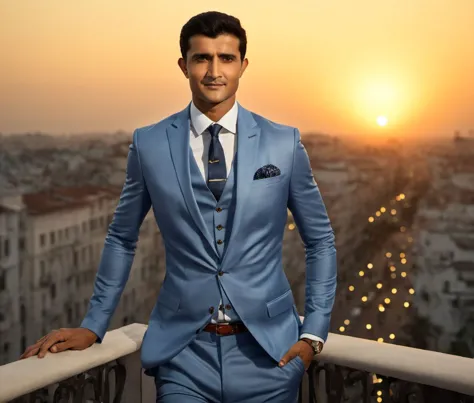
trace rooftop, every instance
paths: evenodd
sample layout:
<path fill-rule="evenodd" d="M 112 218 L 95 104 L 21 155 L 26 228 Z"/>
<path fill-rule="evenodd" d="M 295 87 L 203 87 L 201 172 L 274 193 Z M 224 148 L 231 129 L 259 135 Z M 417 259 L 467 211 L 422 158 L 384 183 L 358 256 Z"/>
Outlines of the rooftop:
<path fill-rule="evenodd" d="M 116 199 L 121 192 L 115 188 L 95 186 L 87 185 L 89 186 L 71 187 L 59 187 L 46 190 L 41 192 L 25 194 L 23 196 L 23 202 L 29 215 L 38 215 L 47 214 L 58 211 L 78 208 L 86 206 L 90 204 L 91 198 L 102 197 L 110 199 Z"/>

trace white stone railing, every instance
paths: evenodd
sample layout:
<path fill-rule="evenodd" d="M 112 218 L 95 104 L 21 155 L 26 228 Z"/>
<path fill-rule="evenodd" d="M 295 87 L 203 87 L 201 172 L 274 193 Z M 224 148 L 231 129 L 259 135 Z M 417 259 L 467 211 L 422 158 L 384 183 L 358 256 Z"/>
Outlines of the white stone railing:
<path fill-rule="evenodd" d="M 35 356 L 0 366 L 0 402 L 8 402 L 12 400 L 32 393 L 37 395 L 40 402 L 78 401 L 65 399 L 64 394 L 76 396 L 85 392 L 81 389 L 86 389 L 82 402 L 94 394 L 104 402 L 112 401 L 116 393 L 122 393 L 122 402 L 155 403 L 156 399 L 155 386 L 152 378 L 143 374 L 140 359 L 140 349 L 146 326 L 141 324 L 132 324 L 106 333 L 102 344 L 95 344 L 83 351 L 74 351 L 70 350 L 56 354 L 50 353 L 40 360 Z M 109 390 L 109 397 L 103 398 L 106 394 L 105 389 Z M 56 391 L 63 384 L 62 391 Z M 61 400 L 59 392 L 64 392 Z M 95 373 L 91 370 L 96 369 Z"/>
<path fill-rule="evenodd" d="M 109 397 L 102 398 L 104 402 L 112 401 L 118 389 L 122 395 L 121 402 L 155 403 L 155 392 L 153 379 L 143 374 L 140 363 L 140 348 L 146 326 L 141 324 L 132 324 L 107 333 L 101 344 L 95 344 L 85 351 L 67 351 L 56 354 L 48 354 L 42 359 L 34 357 L 0 366 L 0 402 L 5 402 L 37 391 L 43 388 L 43 401 L 60 402 L 58 388 L 66 384 L 61 393 L 79 393 L 78 389 L 86 387 L 99 389 L 112 391 Z M 428 385 L 474 397 L 474 360 L 456 356 L 411 348 L 335 334 L 330 334 L 323 351 L 306 375 L 310 379 L 310 389 L 319 383 L 317 402 L 340 401 L 325 397 L 323 392 L 329 395 L 328 387 L 334 389 L 340 380 L 340 388 L 347 388 L 347 379 L 354 373 L 363 374 L 363 384 L 367 379 L 377 387 L 377 379 L 384 377 L 393 378 L 415 384 Z M 315 401 L 308 397 L 308 391 L 304 391 L 304 401 Z M 112 369 L 108 376 L 104 376 L 107 368 Z M 101 368 L 95 375 L 90 371 L 94 369 Z M 366 395 L 372 392 L 364 385 Z M 371 402 L 369 398 L 355 401 Z M 106 380 L 118 374 L 110 383 Z"/>

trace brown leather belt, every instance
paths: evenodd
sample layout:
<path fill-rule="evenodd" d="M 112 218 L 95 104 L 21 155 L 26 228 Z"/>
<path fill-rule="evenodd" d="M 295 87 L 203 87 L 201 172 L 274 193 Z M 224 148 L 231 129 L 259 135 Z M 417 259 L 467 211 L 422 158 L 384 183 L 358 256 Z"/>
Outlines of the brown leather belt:
<path fill-rule="evenodd" d="M 218 324 L 214 323 L 209 323 L 204 327 L 203 331 L 214 333 L 217 335 L 222 336 L 232 335 L 245 332 L 248 332 L 248 328 L 241 322 L 237 322 L 235 323 L 231 323 L 227 324 L 221 323 Z"/>

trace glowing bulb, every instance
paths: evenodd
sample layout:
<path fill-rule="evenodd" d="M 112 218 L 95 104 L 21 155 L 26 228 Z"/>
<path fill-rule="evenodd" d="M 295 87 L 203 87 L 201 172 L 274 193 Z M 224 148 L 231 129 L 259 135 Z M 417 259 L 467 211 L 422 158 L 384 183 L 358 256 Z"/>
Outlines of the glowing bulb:
<path fill-rule="evenodd" d="M 396 288 L 392 288 L 391 292 L 393 293 L 391 294 L 396 294 L 397 293 L 397 289 Z"/>
<path fill-rule="evenodd" d="M 362 277 L 363 277 L 365 273 L 363 273 L 365 272 L 361 270 L 360 272 L 359 270 L 359 276 Z"/>
<path fill-rule="evenodd" d="M 361 299 L 362 302 L 367 302 L 368 299 L 367 296 L 363 296 Z"/>
<path fill-rule="evenodd" d="M 372 269 L 373 268 L 373 264 L 372 263 L 368 263 L 367 266 L 368 269 Z"/>
<path fill-rule="evenodd" d="M 350 320 L 349 319 L 345 319 L 347 320 L 344 320 L 344 323 L 346 326 L 350 324 Z"/>
<path fill-rule="evenodd" d="M 344 326 L 340 326 L 339 330 L 340 332 L 344 332 L 345 331 L 345 327 Z"/>
<path fill-rule="evenodd" d="M 402 272 L 401 275 L 401 276 L 405 278 L 407 275 L 407 273 L 406 272 Z"/>
<path fill-rule="evenodd" d="M 351 292 L 355 290 L 355 287 L 352 285 L 351 284 L 348 288 L 350 292 L 351 290 Z"/>
<path fill-rule="evenodd" d="M 379 283 L 376 285 L 377 289 L 381 289 L 383 287 L 382 283 Z"/>
<path fill-rule="evenodd" d="M 409 291 L 410 294 L 414 294 L 415 292 L 416 291 L 412 288 L 410 288 Z"/>
<path fill-rule="evenodd" d="M 393 340 L 394 338 L 395 340 L 395 334 L 391 333 L 389 336 L 389 338 Z"/>
<path fill-rule="evenodd" d="M 390 298 L 385 298 L 384 300 L 385 304 L 390 304 L 391 301 Z"/>
<path fill-rule="evenodd" d="M 410 304 L 409 302 L 404 302 L 404 307 L 407 308 L 411 305 Z"/>
<path fill-rule="evenodd" d="M 374 216 L 373 218 L 372 216 L 368 218 L 368 221 L 372 223 L 373 221 L 374 223 L 375 218 L 374 220 Z"/>
<path fill-rule="evenodd" d="M 372 326 L 371 324 L 367 324 L 366 327 L 367 330 L 369 330 L 373 327 Z"/>

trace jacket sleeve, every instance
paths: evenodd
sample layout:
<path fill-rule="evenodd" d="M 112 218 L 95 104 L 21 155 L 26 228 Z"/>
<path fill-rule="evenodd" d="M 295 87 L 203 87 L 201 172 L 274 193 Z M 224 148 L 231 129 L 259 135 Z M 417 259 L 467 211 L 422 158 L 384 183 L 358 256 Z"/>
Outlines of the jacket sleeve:
<path fill-rule="evenodd" d="M 306 273 L 305 302 L 304 319 L 301 334 L 313 335 L 315 339 L 322 339 L 326 341 L 329 331 L 330 319 L 335 297 L 337 278 L 337 263 L 334 233 L 323 201 L 318 187 L 313 177 L 309 158 L 301 139 L 299 129 L 294 130 L 294 147 L 293 164 L 289 190 L 288 207 L 292 213 L 305 247 Z"/>
<path fill-rule="evenodd" d="M 137 147 L 138 129 L 134 131 L 132 143 L 129 147 L 125 182 L 111 223 L 106 236 L 91 299 L 89 304 L 88 311 L 80 326 L 94 332 L 98 337 L 97 342 L 101 343 L 106 332 L 121 295 L 128 279 L 135 253 L 140 227 L 151 206 L 150 198 L 142 174 Z"/>

